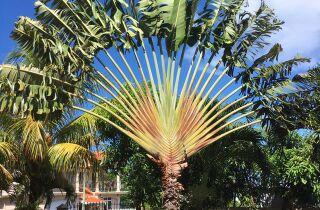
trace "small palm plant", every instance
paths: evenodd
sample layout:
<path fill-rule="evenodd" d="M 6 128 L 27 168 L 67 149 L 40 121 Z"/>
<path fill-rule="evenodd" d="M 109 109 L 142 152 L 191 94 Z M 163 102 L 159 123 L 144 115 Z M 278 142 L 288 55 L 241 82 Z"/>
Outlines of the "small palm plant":
<path fill-rule="evenodd" d="M 180 209 L 182 185 L 177 181 L 182 169 L 187 167 L 187 158 L 214 142 L 235 131 L 259 122 L 259 120 L 250 121 L 228 130 L 223 129 L 239 120 L 243 120 L 253 114 L 262 115 L 258 108 L 263 104 L 273 100 L 283 85 L 288 85 L 287 76 L 294 65 L 308 60 L 300 57 L 278 64 L 272 64 L 282 50 L 279 44 L 274 45 L 266 54 L 261 55 L 257 52 L 267 44 L 264 39 L 280 29 L 282 22 L 276 19 L 272 10 L 265 5 L 263 1 L 257 11 L 252 13 L 245 11 L 245 0 L 233 0 L 192 1 L 184 0 L 109 0 L 105 1 L 93 0 L 48 0 L 35 2 L 37 21 L 24 16 L 19 19 L 12 34 L 25 54 L 32 54 L 37 65 L 27 66 L 1 65 L 2 75 L 10 76 L 14 80 L 4 80 L 1 87 L 7 94 L 0 97 L 1 111 L 6 110 L 27 114 L 32 113 L 36 117 L 42 117 L 49 113 L 60 112 L 66 107 L 88 113 L 112 125 L 142 146 L 163 170 L 163 200 L 165 209 Z M 100 108 L 121 123 L 119 124 L 90 110 L 90 104 Z M 43 82 L 34 83 L 30 82 L 29 77 L 36 78 Z M 240 91 L 244 96 L 235 98 Z M 110 102 L 110 98 L 114 99 L 118 105 Z M 219 103 L 211 106 L 219 98 Z M 238 109 L 228 109 L 237 105 Z M 58 163 L 64 163 L 58 159 L 54 160 Z M 78 99 L 77 103 L 69 99 Z M 215 112 L 223 104 L 223 108 Z"/>

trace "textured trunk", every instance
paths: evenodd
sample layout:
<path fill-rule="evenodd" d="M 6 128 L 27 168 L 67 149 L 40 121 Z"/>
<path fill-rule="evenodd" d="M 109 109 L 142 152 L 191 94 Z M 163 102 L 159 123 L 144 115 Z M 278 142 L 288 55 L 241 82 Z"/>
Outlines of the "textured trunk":
<path fill-rule="evenodd" d="M 163 206 L 165 210 L 179 210 L 182 198 L 181 194 L 184 188 L 183 187 L 181 183 L 179 183 L 178 179 L 181 175 L 181 171 L 186 167 L 187 167 L 187 163 L 182 163 L 184 164 L 176 164 L 172 165 L 168 164 L 162 164 L 161 166 L 163 175 L 162 179 L 163 197 Z"/>

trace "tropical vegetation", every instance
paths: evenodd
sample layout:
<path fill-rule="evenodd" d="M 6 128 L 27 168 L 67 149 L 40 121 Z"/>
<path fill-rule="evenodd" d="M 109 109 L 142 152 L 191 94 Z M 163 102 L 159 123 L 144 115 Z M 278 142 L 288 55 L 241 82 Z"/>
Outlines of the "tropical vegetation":
<path fill-rule="evenodd" d="M 108 130 L 110 125 L 118 131 L 136 142 L 154 163 L 160 167 L 162 174 L 162 199 L 164 209 L 179 209 L 183 200 L 182 192 L 184 188 L 179 179 L 183 170 L 188 167 L 188 161 L 213 147 L 213 143 L 247 130 L 251 126 L 260 122 L 269 129 L 279 129 L 283 130 L 301 128 L 318 129 L 317 112 L 318 68 L 309 71 L 308 75 L 300 75 L 291 80 L 289 76 L 293 67 L 310 60 L 300 56 L 281 62 L 276 61 L 282 49 L 280 43 L 269 47 L 266 39 L 281 28 L 283 22 L 277 19 L 273 11 L 262 0 L 260 7 L 254 12 L 247 11 L 243 0 L 197 1 L 175 0 L 106 1 L 94 0 L 46 0 L 35 2 L 36 18 L 20 17 L 12 33 L 12 38 L 18 42 L 18 50 L 14 52 L 9 64 L 0 65 L 1 82 L 0 111 L 18 115 L 32 132 L 22 133 L 32 140 L 24 141 L 30 156 L 48 160 L 53 168 L 59 172 L 79 168 L 85 169 L 92 166 L 91 145 L 99 147 L 104 144 L 97 135 L 97 119 Z M 29 120 L 32 125 L 43 126 L 42 122 L 63 119 L 64 113 L 74 109 L 86 113 L 73 121 L 63 120 L 70 124 L 63 128 L 56 125 L 49 127 L 49 137 L 58 129 L 57 138 L 49 139 L 53 144 L 46 154 L 48 145 L 44 139 L 48 137 L 36 138 L 35 135 L 43 134 L 41 129 L 30 129 Z M 249 170 L 265 170 L 262 162 L 247 162 L 250 156 L 240 161 L 242 166 Z M 12 154 L 10 148 L 4 143 L 0 150 L 6 160 Z M 304 116 L 299 118 L 296 114 L 306 102 L 311 105 L 304 110 Z M 10 181 L 10 175 L 3 165 L 0 165 L 2 174 Z M 253 139 L 249 143 L 251 147 L 258 143 Z M 225 164 L 233 164 L 232 156 Z M 291 108 L 291 101 L 297 102 Z M 292 154 L 300 153 L 292 150 Z M 214 148 L 219 149 L 216 143 Z"/>
<path fill-rule="evenodd" d="M 13 118 L 3 115 L 1 117 L 2 133 L 0 145 L 3 145 L 3 150 L 2 154 L 5 155 L 5 159 L 2 159 L 6 167 L 7 168 L 2 167 L 6 176 L 8 176 L 5 179 L 2 175 L 1 180 L 6 182 L 1 184 L 0 189 L 8 191 L 12 200 L 16 202 L 16 209 L 35 209 L 44 198 L 46 206 L 49 206 L 53 197 L 53 189 L 59 188 L 65 191 L 68 200 L 72 201 L 74 197 L 74 192 L 73 187 L 68 181 L 64 175 L 53 169 L 48 157 L 48 151 L 52 144 L 52 139 L 50 135 L 47 131 L 48 127 L 42 123 L 34 120 L 31 116 L 22 119 L 20 118 Z"/>

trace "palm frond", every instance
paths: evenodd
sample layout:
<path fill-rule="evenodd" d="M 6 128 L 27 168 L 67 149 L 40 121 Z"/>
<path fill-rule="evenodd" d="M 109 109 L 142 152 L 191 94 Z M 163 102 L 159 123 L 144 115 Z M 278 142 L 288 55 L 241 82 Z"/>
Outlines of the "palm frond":
<path fill-rule="evenodd" d="M 294 82 L 300 87 L 300 91 L 306 90 L 309 92 L 316 92 L 319 90 L 320 74 L 320 68 L 319 66 L 315 66 L 315 67 L 308 70 L 307 72 L 296 75 L 293 79 L 293 83 Z"/>
<path fill-rule="evenodd" d="M 68 94 L 64 93 L 62 89 L 72 91 L 71 87 L 67 85 L 68 83 L 54 77 L 50 76 L 43 70 L 33 67 L 9 65 L 0 65 L 0 89 L 2 93 L 0 99 L 0 111 L 13 114 L 21 114 L 25 116 L 29 114 L 40 117 L 49 115 L 50 113 L 54 113 L 58 115 L 62 112 L 64 105 L 68 103 L 69 98 Z"/>
<path fill-rule="evenodd" d="M 73 121 L 60 134 L 62 139 L 73 141 L 87 133 L 95 132 L 95 120 L 99 119 L 115 127 L 138 143 L 147 151 L 162 163 L 178 164 L 201 149 L 231 133 L 261 121 L 250 121 L 229 130 L 225 129 L 237 121 L 243 121 L 256 113 L 264 104 L 276 99 L 291 87 L 290 81 L 287 76 L 294 66 L 309 59 L 298 58 L 274 65 L 282 49 L 280 44 L 273 45 L 266 54 L 259 56 L 254 51 L 264 48 L 268 44 L 264 39 L 280 29 L 282 22 L 277 19 L 273 11 L 262 1 L 257 11 L 251 13 L 243 9 L 244 0 L 228 1 L 208 1 L 204 4 L 193 1 L 179 0 L 169 1 L 165 0 L 145 1 L 106 1 L 104 4 L 97 0 L 79 1 L 50 0 L 36 2 L 36 21 L 23 17 L 18 21 L 12 35 L 26 52 L 31 52 L 49 65 L 58 67 L 55 72 L 58 76 L 52 77 L 52 81 L 65 85 L 69 84 L 80 91 L 71 91 L 65 88 L 62 92 L 71 98 L 77 98 L 86 104 L 77 104 L 67 103 L 70 107 L 88 114 Z M 83 80 L 90 78 L 89 86 L 76 85 L 67 79 Z M 88 88 L 93 83 L 99 86 L 99 91 Z M 77 135 L 70 131 L 84 125 Z M 86 154 L 84 148 L 77 148 L 77 153 Z M 232 101 L 242 91 L 245 96 Z M 92 106 L 99 108 L 101 112 L 90 110 Z M 192 60 L 185 59 L 190 52 Z M 67 150 L 58 150 L 67 156 Z M 139 80 L 144 83 L 144 92 Z"/>
<path fill-rule="evenodd" d="M 13 177 L 11 173 L 1 164 L 0 165 L 0 190 L 8 190 L 9 184 L 13 181 Z"/>
<path fill-rule="evenodd" d="M 14 160 L 15 156 L 15 150 L 12 144 L 8 143 L 9 142 L 4 142 L 0 141 L 0 158 L 4 159 L 5 161 L 6 162 L 10 160 Z"/>
<path fill-rule="evenodd" d="M 0 141 L 0 189 L 5 190 L 7 190 L 9 186 L 9 184 L 13 181 L 13 177 L 11 173 L 6 169 L 4 164 L 8 165 L 14 161 L 16 157 L 15 148 L 14 150 L 13 145 L 7 142 L 4 142 Z"/>
<path fill-rule="evenodd" d="M 86 113 L 84 113 L 72 121 L 62 125 L 61 127 L 56 128 L 57 132 L 56 130 L 54 138 L 59 143 L 65 142 L 78 144 L 87 148 L 94 145 L 98 144 L 97 133 L 97 124 L 98 118 Z M 93 110 L 95 113 L 95 111 L 100 108 L 98 107 Z"/>
<path fill-rule="evenodd" d="M 81 170 L 85 170 L 88 169 L 94 165 L 95 161 L 95 156 L 87 149 L 79 145 L 70 143 L 60 143 L 62 144 L 57 144 L 53 146 L 49 149 L 48 154 L 51 164 L 59 171 Z"/>
<path fill-rule="evenodd" d="M 45 131 L 45 129 L 42 122 L 33 119 L 32 116 L 28 116 L 25 118 L 19 119 L 13 124 L 10 127 L 8 132 L 10 133 L 18 139 L 20 139 L 23 146 L 23 151 L 25 152 L 26 156 L 26 157 L 30 157 L 31 159 L 38 160 L 43 160 L 46 156 L 48 147 L 47 142 L 47 135 Z"/>

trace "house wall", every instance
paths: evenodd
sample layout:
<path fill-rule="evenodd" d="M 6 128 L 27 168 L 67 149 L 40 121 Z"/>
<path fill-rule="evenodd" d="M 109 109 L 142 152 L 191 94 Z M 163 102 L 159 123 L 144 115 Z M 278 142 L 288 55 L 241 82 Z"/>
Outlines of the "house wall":
<path fill-rule="evenodd" d="M 1 197 L 0 198 L 0 210 L 14 210 L 15 206 L 15 203 L 11 203 L 9 198 L 7 195 L 7 193 L 2 193 L 5 194 Z M 55 193 L 55 197 L 53 199 L 49 210 L 56 210 L 59 205 L 64 204 L 68 201 L 64 198 L 64 194 L 58 193 L 60 194 Z M 111 198 L 112 206 L 115 207 L 119 208 L 120 202 L 120 195 L 103 195 L 105 196 L 101 196 L 106 200 L 109 198 Z M 80 204 L 79 199 L 82 195 L 83 194 L 78 194 L 77 198 L 75 202 L 75 203 Z M 41 204 L 39 207 L 43 210 L 44 210 L 44 204 Z"/>
<path fill-rule="evenodd" d="M 0 210 L 14 210 L 15 208 L 15 203 L 10 202 L 10 201 L 9 197 L 0 197 Z M 44 210 L 44 204 L 40 204 L 42 205 L 39 205 L 39 208 L 42 210 Z"/>
<path fill-rule="evenodd" d="M 109 189 L 104 189 L 103 191 L 99 191 L 99 182 L 97 178 L 96 183 L 88 182 L 92 180 L 92 174 L 87 174 L 86 176 L 88 181 L 87 186 L 94 188 L 93 193 L 94 197 L 96 193 L 101 198 L 102 198 L 106 201 L 111 198 L 112 206 L 119 208 L 121 195 L 126 194 L 126 191 L 122 191 L 120 178 L 121 177 L 117 176 L 116 180 L 113 180 L 115 186 Z M 82 188 L 83 184 L 81 179 L 80 181 L 79 173 L 74 174 L 65 174 L 69 181 L 74 186 L 77 197 L 75 203 L 79 204 L 83 195 L 82 192 Z M 52 201 L 50 208 L 50 210 L 56 210 L 56 207 L 67 202 L 65 198 L 65 193 L 61 193 L 60 189 L 54 189 L 54 194 L 55 196 Z M 0 210 L 12 210 L 16 207 L 14 203 L 10 203 L 9 196 L 5 191 L 0 192 Z M 44 204 L 40 205 L 40 209 L 44 209 Z"/>

